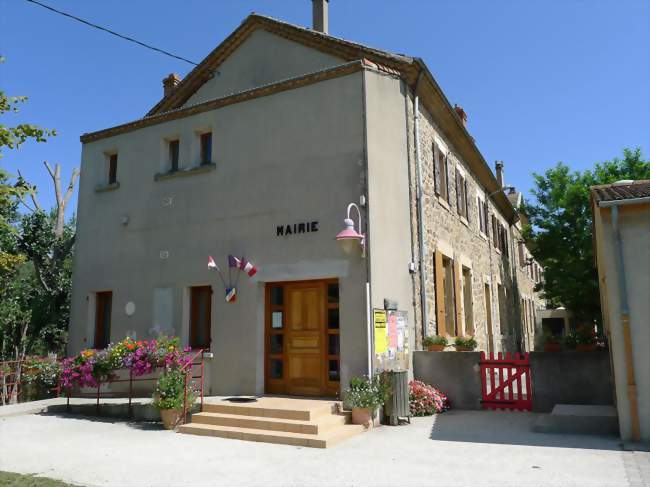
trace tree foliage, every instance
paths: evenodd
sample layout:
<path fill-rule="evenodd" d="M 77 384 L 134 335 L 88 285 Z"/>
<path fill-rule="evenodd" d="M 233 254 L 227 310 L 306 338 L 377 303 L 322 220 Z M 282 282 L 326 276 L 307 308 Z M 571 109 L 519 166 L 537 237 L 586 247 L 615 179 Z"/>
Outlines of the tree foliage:
<path fill-rule="evenodd" d="M 531 202 L 525 201 L 523 211 L 527 214 L 530 224 L 526 231 L 526 236 L 534 256 L 544 266 L 544 280 L 539 287 L 553 306 L 563 306 L 572 311 L 578 321 L 589 323 L 600 320 L 600 304 L 597 273 L 595 266 L 592 231 L 592 212 L 590 206 L 590 186 L 610 183 L 624 179 L 650 179 L 650 161 L 644 160 L 640 149 L 624 149 L 622 159 L 617 158 L 596 164 L 592 170 L 581 171 L 571 171 L 567 165 L 559 163 L 542 175 L 534 174 L 535 186 L 533 193 L 535 200 Z"/>

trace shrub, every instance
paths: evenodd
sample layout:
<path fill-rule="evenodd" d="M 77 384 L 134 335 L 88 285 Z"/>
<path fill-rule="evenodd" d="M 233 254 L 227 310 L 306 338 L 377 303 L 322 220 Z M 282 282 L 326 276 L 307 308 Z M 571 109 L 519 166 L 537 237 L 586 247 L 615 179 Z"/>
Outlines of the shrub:
<path fill-rule="evenodd" d="M 158 409 L 168 409 L 179 410 L 183 409 L 185 400 L 185 405 L 189 407 L 193 404 L 196 398 L 196 392 L 191 388 L 188 380 L 187 396 L 184 398 L 185 390 L 185 379 L 187 371 L 177 368 L 167 368 L 164 374 L 159 377 L 156 386 L 153 396 L 153 405 Z"/>
<path fill-rule="evenodd" d="M 22 376 L 22 381 L 26 384 L 33 387 L 36 398 L 47 394 L 57 387 L 58 382 L 61 371 L 61 367 L 55 358 L 43 357 L 34 357 L 28 359 L 23 367 Z"/>
<path fill-rule="evenodd" d="M 454 344 L 456 347 L 470 349 L 468 350 L 473 350 L 477 347 L 477 343 L 473 336 L 459 336 L 455 338 Z"/>
<path fill-rule="evenodd" d="M 428 336 L 424 337 L 423 341 L 423 345 L 425 346 L 436 345 L 441 345 L 446 346 L 448 345 L 448 341 L 446 337 L 437 335 L 433 335 L 435 336 Z"/>
<path fill-rule="evenodd" d="M 342 398 L 344 403 L 347 408 L 369 408 L 374 410 L 385 403 L 390 393 L 390 380 L 388 375 L 377 373 L 370 379 L 366 377 L 361 378 L 355 377 L 351 378 L 349 388 L 342 393 Z"/>
<path fill-rule="evenodd" d="M 409 384 L 409 405 L 410 411 L 413 416 L 425 416 L 443 412 L 450 409 L 450 402 L 446 396 L 440 391 L 434 387 L 413 379 Z"/>

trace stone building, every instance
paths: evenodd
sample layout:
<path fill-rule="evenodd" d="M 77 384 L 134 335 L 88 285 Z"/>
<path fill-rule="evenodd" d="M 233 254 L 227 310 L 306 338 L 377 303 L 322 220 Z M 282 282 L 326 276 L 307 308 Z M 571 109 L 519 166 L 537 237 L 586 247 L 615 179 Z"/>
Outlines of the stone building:
<path fill-rule="evenodd" d="M 483 351 L 527 350 L 532 344 L 538 299 L 528 269 L 535 264 L 519 257 L 520 220 L 515 205 L 505 193 L 502 174 L 494 175 L 468 133 L 464 111 L 451 106 L 421 59 L 385 52 L 328 35 L 326 8 L 319 8 L 313 30 L 252 14 L 183 79 L 173 74 L 163 80 L 163 98 L 141 119 L 83 135 L 69 351 L 104 346 L 127 335 L 148 338 L 162 332 L 179 336 L 185 346 L 211 349 L 207 383 L 212 394 L 278 393 L 321 396 L 337 394 L 350 377 L 367 373 L 379 364 L 380 333 L 387 329 L 386 353 L 408 359 L 410 350 L 421 347 L 422 334 L 475 334 Z M 242 270 L 244 260 L 258 267 L 250 277 Z M 388 327 L 374 319 L 388 308 Z"/>

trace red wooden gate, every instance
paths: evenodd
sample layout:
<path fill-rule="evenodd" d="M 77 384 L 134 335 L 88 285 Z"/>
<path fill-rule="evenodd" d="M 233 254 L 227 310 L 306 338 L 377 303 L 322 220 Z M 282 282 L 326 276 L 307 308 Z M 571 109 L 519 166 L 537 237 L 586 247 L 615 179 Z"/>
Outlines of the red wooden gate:
<path fill-rule="evenodd" d="M 532 411 L 532 388 L 529 358 L 529 353 L 520 354 L 515 352 L 514 359 L 509 351 L 504 357 L 500 351 L 496 359 L 491 352 L 489 359 L 484 352 L 481 352 L 480 368 L 482 385 L 482 403 L 483 409 L 508 409 Z"/>

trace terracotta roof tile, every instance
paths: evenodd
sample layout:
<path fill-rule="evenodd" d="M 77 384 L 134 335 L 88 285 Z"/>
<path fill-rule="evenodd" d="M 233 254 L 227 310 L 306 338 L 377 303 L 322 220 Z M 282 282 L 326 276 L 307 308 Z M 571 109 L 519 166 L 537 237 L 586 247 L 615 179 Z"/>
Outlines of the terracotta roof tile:
<path fill-rule="evenodd" d="M 593 198 L 596 203 L 603 201 L 624 200 L 650 197 L 650 180 L 638 180 L 627 183 L 620 182 L 605 185 L 593 186 L 590 188 Z"/>

